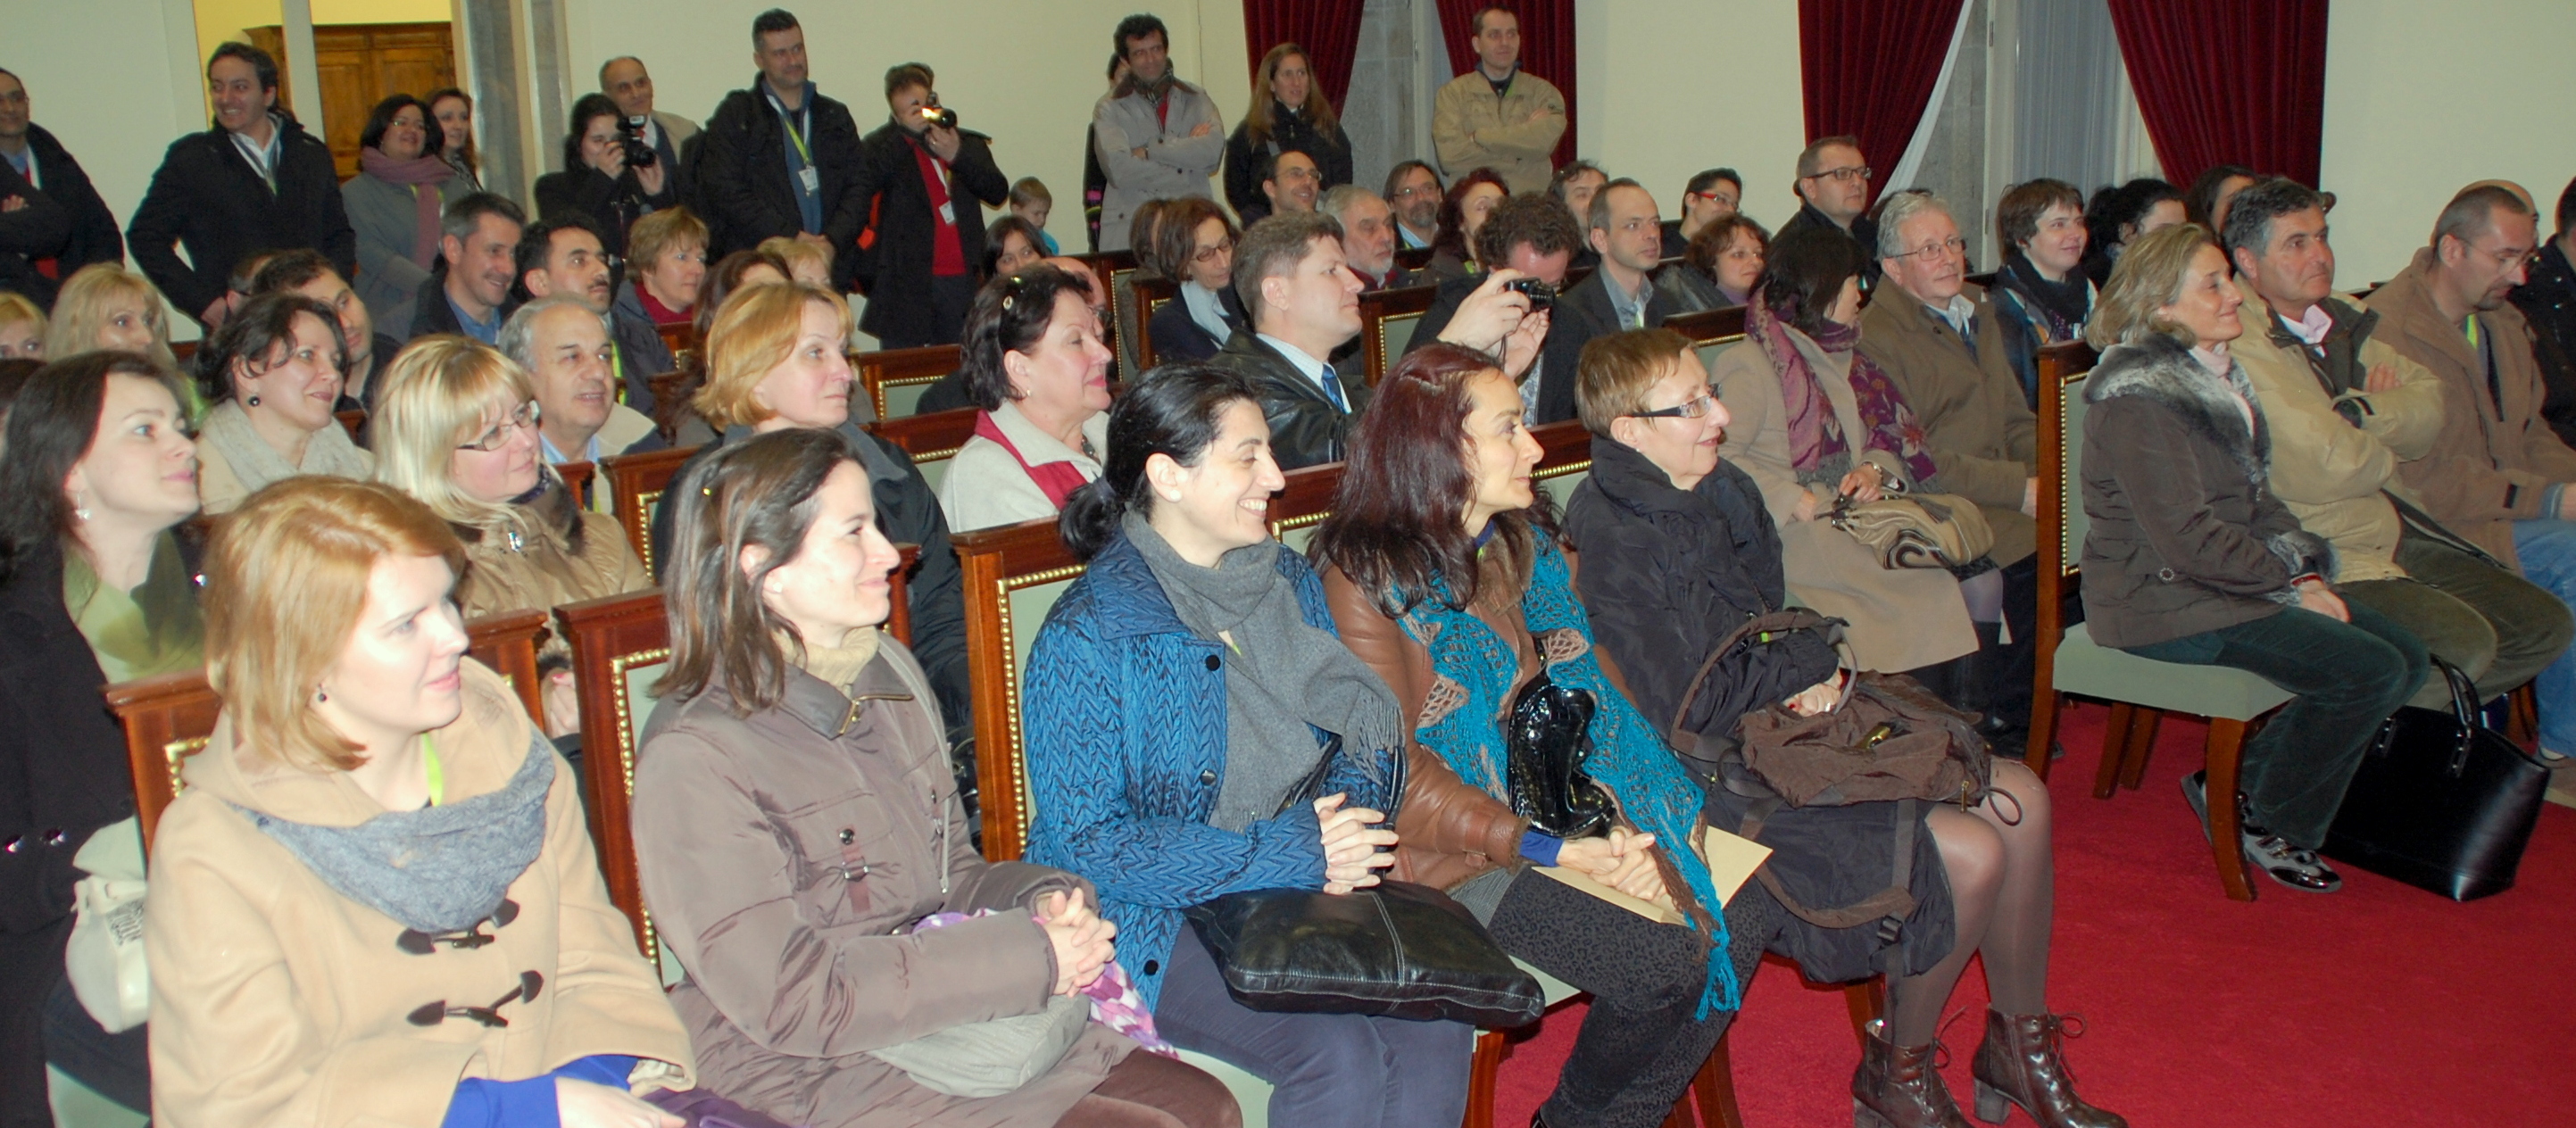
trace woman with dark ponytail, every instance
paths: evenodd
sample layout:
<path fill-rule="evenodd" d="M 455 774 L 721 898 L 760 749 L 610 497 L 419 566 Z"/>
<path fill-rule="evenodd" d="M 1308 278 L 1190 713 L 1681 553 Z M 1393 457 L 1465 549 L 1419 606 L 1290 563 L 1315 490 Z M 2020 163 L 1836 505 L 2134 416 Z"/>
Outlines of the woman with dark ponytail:
<path fill-rule="evenodd" d="M 1026 693 L 1028 758 L 1035 808 L 1027 858 L 1091 879 L 1142 997 L 1168 1041 L 1237 1065 L 1273 1084 L 1269 1123 L 1368 1126 L 1452 1124 L 1464 1111 L 1472 1030 L 1462 1023 L 1344 1014 L 1255 1012 L 1231 998 L 1206 947 L 1182 923 L 1181 909 L 1228 893 L 1282 887 L 1344 893 L 1375 884 L 1397 836 L 1386 825 L 1407 733 L 1395 695 L 1336 638 L 1319 579 L 1304 559 L 1269 536 L 1268 497 L 1282 485 L 1255 386 L 1213 366 L 1173 365 L 1132 386 L 1110 411 L 1103 474 L 1070 496 L 1058 519 L 1067 546 L 1090 566 L 1051 611 L 1029 658 Z"/>

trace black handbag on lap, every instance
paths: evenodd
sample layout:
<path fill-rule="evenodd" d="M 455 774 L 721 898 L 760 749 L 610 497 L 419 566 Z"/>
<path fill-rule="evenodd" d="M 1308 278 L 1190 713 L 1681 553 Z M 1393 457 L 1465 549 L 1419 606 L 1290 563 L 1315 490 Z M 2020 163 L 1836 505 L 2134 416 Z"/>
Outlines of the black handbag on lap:
<path fill-rule="evenodd" d="M 2436 658 L 2434 665 L 2452 687 L 2451 712 L 2406 706 L 2390 717 L 2365 755 L 2328 834 L 2323 853 L 2351 865 L 2463 902 L 2509 890 L 2543 803 L 2551 772 L 2533 757 L 2478 721 L 2473 688 L 2463 673 Z"/>

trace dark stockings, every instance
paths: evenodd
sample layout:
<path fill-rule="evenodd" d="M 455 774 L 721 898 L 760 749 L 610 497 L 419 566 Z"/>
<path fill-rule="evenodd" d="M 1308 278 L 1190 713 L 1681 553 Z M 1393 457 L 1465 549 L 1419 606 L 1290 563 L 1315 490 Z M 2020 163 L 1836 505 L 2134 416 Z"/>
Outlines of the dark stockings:
<path fill-rule="evenodd" d="M 1969 814 L 1943 805 L 1927 819 L 1943 858 L 1955 912 L 1957 942 L 1949 955 L 1927 972 L 1890 981 L 1887 1037 L 1897 1046 L 1919 1046 L 1935 1039 L 1942 1010 L 1972 954 L 1983 952 L 1992 1008 L 2007 1015 L 2045 1013 L 2048 949 L 2053 918 L 2053 865 L 2050 802 L 2045 784 L 2019 762 L 1997 760 L 1994 769 L 1995 794 Z"/>

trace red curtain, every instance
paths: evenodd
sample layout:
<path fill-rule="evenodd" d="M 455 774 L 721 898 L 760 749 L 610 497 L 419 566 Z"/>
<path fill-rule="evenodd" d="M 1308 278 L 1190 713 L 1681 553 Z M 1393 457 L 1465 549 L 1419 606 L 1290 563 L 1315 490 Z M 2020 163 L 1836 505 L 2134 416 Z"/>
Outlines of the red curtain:
<path fill-rule="evenodd" d="M 1898 162 L 1922 122 L 1966 0 L 1800 0 L 1800 35 L 1805 121 L 1808 140 L 1837 135 L 1857 136 L 1865 160 L 1884 177 Z M 1872 184 L 1872 198 L 1889 186 L 1883 179 Z"/>
<path fill-rule="evenodd" d="M 2233 163 L 2314 185 L 2319 173 L 2327 42 L 2327 0 L 2108 0 L 2126 68 L 2167 179 L 2185 185 L 2210 165 Z"/>
<path fill-rule="evenodd" d="M 1505 7 L 1517 16 L 1522 35 L 1522 69 L 1555 85 L 1564 95 L 1569 124 L 1553 155 L 1554 163 L 1560 166 L 1575 159 L 1577 85 L 1574 0 L 1521 0 L 1495 5 L 1486 0 L 1437 0 L 1441 29 L 1453 74 L 1465 74 L 1479 65 L 1472 40 L 1474 15 L 1488 6 Z"/>
<path fill-rule="evenodd" d="M 1364 4 L 1362 0 L 1242 0 L 1255 99 L 1269 96 L 1267 91 L 1258 88 L 1260 63 L 1270 49 L 1282 43 L 1295 43 L 1306 49 L 1319 88 L 1339 112 L 1349 87 Z"/>

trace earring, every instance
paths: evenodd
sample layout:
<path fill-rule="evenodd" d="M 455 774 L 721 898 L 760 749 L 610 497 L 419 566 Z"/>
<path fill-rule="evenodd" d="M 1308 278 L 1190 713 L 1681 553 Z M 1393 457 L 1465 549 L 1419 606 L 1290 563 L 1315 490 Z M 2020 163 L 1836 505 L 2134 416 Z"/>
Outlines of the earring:
<path fill-rule="evenodd" d="M 92 513 L 90 509 L 86 504 L 76 501 L 74 512 L 75 519 L 86 522 L 91 519 Z"/>
<path fill-rule="evenodd" d="M 246 406 L 256 407 L 261 405 L 262 401 L 260 396 L 254 394 L 249 396 L 246 402 Z"/>
<path fill-rule="evenodd" d="M 315 702 L 320 703 L 327 702 L 329 699 L 327 691 L 318 687 L 315 696 Z"/>

